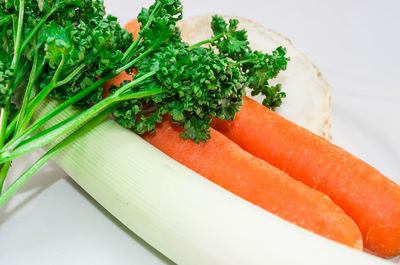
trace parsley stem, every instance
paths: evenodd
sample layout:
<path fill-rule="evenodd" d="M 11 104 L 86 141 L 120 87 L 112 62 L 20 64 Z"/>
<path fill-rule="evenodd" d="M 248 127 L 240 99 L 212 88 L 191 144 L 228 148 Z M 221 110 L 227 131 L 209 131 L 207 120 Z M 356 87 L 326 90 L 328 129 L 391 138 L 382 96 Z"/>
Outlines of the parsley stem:
<path fill-rule="evenodd" d="M 124 99 L 124 95 L 120 95 L 136 86 L 148 78 L 156 74 L 159 70 L 155 70 L 148 73 L 123 86 L 114 93 L 114 94 L 88 109 L 87 109 L 71 119 L 64 123 L 61 123 L 46 130 L 24 141 L 18 140 L 16 141 L 20 143 L 17 147 L 15 142 L 7 147 L 7 148 L 0 153 L 0 164 L 17 158 L 46 145 L 55 140 L 59 137 L 81 126 L 93 117 L 111 105 Z M 136 92 L 129 95 L 129 99 L 137 98 L 141 98 L 162 93 L 162 89 L 154 89 L 152 90 Z M 28 135 L 24 134 L 19 137 L 25 139 Z M 31 133 L 29 129 L 27 132 Z M 48 121 L 47 117 L 45 120 Z M 40 121 L 44 123 L 43 120 Z M 13 150 L 16 146 L 17 148 Z"/>
<path fill-rule="evenodd" d="M 248 59 L 236 62 L 237 63 L 232 63 L 232 66 L 238 66 L 246 63 L 255 62 L 259 60 L 260 59 L 256 58 L 254 59 Z"/>
<path fill-rule="evenodd" d="M 68 107 L 74 104 L 87 95 L 96 88 L 100 86 L 106 82 L 110 79 L 116 75 L 113 73 L 109 73 L 106 77 L 99 80 L 87 88 L 83 90 L 75 96 L 57 106 L 57 107 L 39 119 L 27 129 L 18 137 L 14 138 L 4 147 L 8 149 L 13 149 L 17 146 L 31 134 L 52 118 L 63 111 Z"/>
<path fill-rule="evenodd" d="M 204 45 L 204 44 L 213 43 L 217 40 L 223 37 L 225 35 L 222 33 L 220 34 L 219 34 L 212 38 L 211 39 L 202 41 L 193 45 L 188 48 L 189 51 L 193 50 L 193 49 L 198 47 Z"/>
<path fill-rule="evenodd" d="M 155 47 L 159 45 L 156 44 L 154 45 L 146 51 L 136 58 L 122 67 L 118 69 L 116 71 L 118 74 L 123 72 L 131 68 L 138 62 L 143 58 L 153 51 Z"/>
<path fill-rule="evenodd" d="M 130 89 L 134 88 L 136 86 L 142 82 L 150 77 L 154 76 L 158 71 L 159 70 L 154 70 L 150 72 L 138 78 L 137 78 L 130 82 L 126 84 L 121 87 L 112 95 L 118 97 L 119 96 Z"/>
<path fill-rule="evenodd" d="M 0 195 L 0 207 L 25 183 L 29 180 L 32 175 L 33 175 L 46 163 L 58 153 L 71 143 L 91 130 L 106 119 L 112 112 L 113 107 L 105 110 L 99 115 L 93 119 L 85 126 L 79 129 L 54 146 L 17 179 L 16 181 L 12 183 L 4 193 Z M 1 183 L 0 184 L 0 191 L 1 189 Z"/>
<path fill-rule="evenodd" d="M 140 34 L 142 34 L 140 32 L 146 29 L 150 26 L 158 12 L 159 12 L 161 6 L 161 2 L 157 2 L 157 3 L 147 22 L 144 26 L 140 31 L 138 36 L 134 41 L 132 44 L 125 53 L 122 59 L 122 61 L 126 63 L 132 59 L 133 54 L 132 54 L 137 47 L 139 43 L 141 38 Z"/>
<path fill-rule="evenodd" d="M 15 86 L 18 86 L 26 77 L 31 67 L 30 62 L 26 61 L 25 61 L 23 65 L 19 67 L 18 71 L 14 77 L 14 82 Z"/>
<path fill-rule="evenodd" d="M 13 19 L 14 44 L 14 53 L 12 61 L 11 68 L 15 74 L 18 67 L 20 56 L 21 40 L 22 36 L 23 22 L 25 7 L 25 0 L 19 0 L 19 10 L 18 23 L 19 24 L 15 25 L 15 19 Z M 6 139 L 6 131 L 10 106 L 11 102 L 11 97 L 6 100 L 5 106 L 1 108 L 0 113 L 0 149 L 4 146 Z M 14 91 L 15 86 L 12 80 L 10 80 L 7 85 L 7 90 L 10 89 Z"/>
<path fill-rule="evenodd" d="M 37 78 L 38 77 L 37 72 L 38 60 L 39 54 L 37 49 L 36 48 L 35 52 L 32 69 L 30 75 L 28 84 L 26 89 L 21 108 L 17 117 L 16 128 L 13 135 L 17 136 L 20 132 L 21 131 L 25 113 L 26 108 L 28 103 L 31 96 L 32 89 Z"/>
<path fill-rule="evenodd" d="M 134 41 L 127 51 L 125 53 L 122 60 L 125 62 L 130 60 L 132 58 L 128 58 L 133 56 L 132 55 L 131 53 L 135 50 L 138 45 L 141 38 L 140 37 L 140 33 L 139 35 Z"/>
<path fill-rule="evenodd" d="M 25 7 L 25 0 L 20 0 L 19 3 L 19 8 L 18 23 L 17 28 L 16 39 L 14 45 L 14 54 L 11 66 L 12 69 L 17 69 L 17 65 L 18 66 L 21 53 L 21 45 L 23 29 L 23 23 Z"/>
<path fill-rule="evenodd" d="M 1 26 L 6 23 L 10 21 L 9 20 L 13 19 L 12 18 L 12 15 L 7 15 L 2 19 L 0 21 L 0 26 Z"/>
<path fill-rule="evenodd" d="M 133 93 L 129 94 L 125 94 L 118 97 L 118 101 L 122 101 L 136 99 L 154 95 L 163 93 L 163 90 L 161 89 L 150 89 L 152 90 L 147 90 Z"/>
<path fill-rule="evenodd" d="M 24 51 L 26 47 L 29 43 L 33 37 L 42 26 L 53 13 L 58 10 L 60 6 L 58 5 L 57 5 L 53 8 L 43 17 L 41 19 L 29 33 L 22 44 L 21 52 L 22 51 Z"/>
<path fill-rule="evenodd" d="M 75 76 L 79 74 L 82 69 L 87 65 L 84 64 L 79 65 L 81 66 L 76 67 L 74 71 L 63 80 L 58 82 L 55 82 L 54 85 L 50 84 L 40 91 L 28 104 L 26 112 L 29 116 L 24 118 L 24 122 L 23 124 L 24 130 L 29 123 L 29 122 L 34 111 L 53 89 L 60 86 L 64 85 L 72 80 Z M 8 138 L 11 134 L 15 128 L 17 121 L 15 117 L 10 123 L 6 131 L 6 138 Z M 44 63 L 42 61 L 41 67 L 39 73 L 43 67 Z M 17 113 L 20 114 L 21 110 Z"/>
<path fill-rule="evenodd" d="M 62 83 L 58 83 L 58 79 L 61 71 L 64 65 L 64 62 L 65 58 L 63 53 L 62 58 L 62 59 L 49 85 L 47 86 L 35 96 L 29 105 L 29 109 L 26 111 L 26 115 L 24 115 L 23 123 L 21 127 L 21 130 L 25 130 L 26 128 L 29 124 L 34 113 L 37 108 L 50 93 L 53 90 L 58 87 L 62 85 Z M 84 64 L 80 66 L 79 66 L 67 78 L 70 79 L 77 75 L 84 66 Z"/>
<path fill-rule="evenodd" d="M 46 145 L 50 143 L 69 132 L 73 131 L 74 129 L 79 128 L 88 121 L 95 115 L 103 111 L 113 103 L 115 103 L 115 98 L 109 97 L 92 107 L 82 112 L 76 116 L 71 119 L 67 120 L 40 133 L 22 142 L 20 146 L 12 152 L 6 151 L 1 153 L 0 157 L 1 162 L 5 162 L 13 160 L 28 153 Z"/>
<path fill-rule="evenodd" d="M 13 39 L 14 43 L 16 43 L 17 37 L 17 31 L 18 25 L 17 18 L 15 14 L 12 15 L 13 32 Z"/>
<path fill-rule="evenodd" d="M 65 55 L 63 52 L 62 55 L 60 63 L 57 68 L 55 73 L 51 81 L 50 80 L 50 85 L 53 86 L 55 86 L 57 82 L 61 72 L 64 66 L 65 60 Z"/>
<path fill-rule="evenodd" d="M 12 162 L 11 161 L 4 163 L 1 168 L 0 173 L 0 196 L 2 193 L 4 182 L 8 174 L 9 168 L 10 170 L 11 164 Z"/>
<path fill-rule="evenodd" d="M 17 71 L 21 54 L 21 42 L 23 30 L 23 24 L 25 8 L 25 0 L 19 0 L 19 8 L 18 23 L 15 28 L 15 20 L 13 20 L 14 42 L 14 53 L 11 65 L 11 70 L 12 68 L 14 75 Z M 11 102 L 11 97 L 6 100 L 5 106 L 1 109 L 0 120 L 0 147 L 3 147 L 6 141 L 6 131 L 9 113 L 9 110 Z M 0 172 L 0 193 L 1 193 L 4 181 L 8 173 L 9 169 L 11 165 L 11 161 L 7 162 L 8 163 L 3 164 Z M 12 89 L 14 92 L 15 86 L 14 81 L 10 81 L 7 85 L 7 89 Z"/>
<path fill-rule="evenodd" d="M 46 122 L 64 110 L 68 107 L 74 104 L 89 94 L 95 89 L 99 87 L 114 77 L 127 70 L 131 68 L 135 64 L 141 60 L 146 56 L 153 51 L 153 47 L 152 47 L 126 65 L 116 70 L 109 73 L 105 76 L 90 86 L 80 92 L 73 97 L 59 105 L 58 107 L 49 112 L 46 116 L 42 117 L 38 120 L 19 137 L 13 139 L 8 143 L 7 148 L 11 145 L 15 147 L 32 133 L 40 127 Z M 86 66 L 83 64 L 78 67 L 66 78 L 58 84 L 63 85 L 67 83 Z M 15 119 L 9 124 L 11 125 L 7 128 L 6 137 L 9 137 L 14 129 L 15 127 L 16 121 Z M 41 91 L 35 98 L 40 96 L 42 99 L 40 101 L 44 100 L 48 93 Z M 33 112 L 29 107 L 37 101 L 34 98 L 28 107 L 32 116 Z M 47 90 L 46 88 L 43 90 Z"/>
<path fill-rule="evenodd" d="M 4 145 L 6 140 L 6 130 L 8 118 L 8 116 L 10 105 L 10 100 L 7 100 L 5 104 L 5 106 L 0 109 L 0 147 L 1 149 Z M 8 83 L 6 89 L 8 89 L 9 85 Z"/>
<path fill-rule="evenodd" d="M 19 17 L 17 32 L 17 36 L 15 40 L 16 43 L 15 48 L 12 68 L 18 67 L 18 62 L 20 55 L 25 49 L 26 47 L 37 32 L 47 20 L 47 19 L 61 6 L 57 5 L 53 8 L 43 17 L 41 19 L 29 33 L 21 45 L 20 46 L 21 38 L 21 30 L 22 25 L 21 20 L 23 21 L 24 7 L 24 0 L 20 0 L 20 4 Z M 16 125 L 18 130 L 24 129 L 24 124 L 26 128 L 28 121 L 20 125 L 21 121 L 21 118 L 24 113 L 25 107 L 24 103 L 26 103 L 24 98 L 23 104 L 19 112 L 18 119 L 14 119 L 12 123 L 12 130 L 6 129 L 5 138 L 9 138 Z M 29 96 L 30 98 L 31 91 L 25 94 Z M 21 1 L 23 2 L 22 9 L 21 6 Z M 63 64 L 63 60 L 62 62 L 61 64 Z M 21 126 L 20 128 L 17 127 Z M 36 65 L 33 66 L 36 67 Z M 29 88 L 29 83 L 28 86 Z"/>
<path fill-rule="evenodd" d="M 85 65 L 87 64 L 83 63 L 82 64 L 76 67 L 67 77 L 62 80 L 55 83 L 55 86 L 58 87 L 62 86 L 68 83 L 75 77 L 79 74 L 81 70 L 87 66 Z"/>

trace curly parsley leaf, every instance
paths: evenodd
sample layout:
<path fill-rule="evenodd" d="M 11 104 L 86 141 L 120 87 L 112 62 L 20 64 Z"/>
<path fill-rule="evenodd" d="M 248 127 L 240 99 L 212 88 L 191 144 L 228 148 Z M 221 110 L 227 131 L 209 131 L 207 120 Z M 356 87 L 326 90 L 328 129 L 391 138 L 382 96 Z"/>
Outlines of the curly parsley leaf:
<path fill-rule="evenodd" d="M 225 55 L 233 60 L 238 67 L 240 67 L 247 80 L 246 84 L 252 91 L 252 96 L 262 94 L 265 98 L 262 102 L 265 106 L 274 110 L 282 104 L 282 98 L 286 97 L 285 93 L 281 91 L 281 85 L 270 86 L 269 81 L 277 76 L 281 71 L 286 70 L 287 64 L 290 59 L 286 55 L 286 49 L 280 46 L 270 54 L 259 51 L 253 51 L 250 46 L 246 30 L 238 30 L 238 25 L 239 21 L 236 19 L 231 19 L 228 25 L 222 17 L 215 15 L 212 19 L 211 25 L 214 35 L 211 40 L 211 44 L 218 49 L 220 53 Z"/>

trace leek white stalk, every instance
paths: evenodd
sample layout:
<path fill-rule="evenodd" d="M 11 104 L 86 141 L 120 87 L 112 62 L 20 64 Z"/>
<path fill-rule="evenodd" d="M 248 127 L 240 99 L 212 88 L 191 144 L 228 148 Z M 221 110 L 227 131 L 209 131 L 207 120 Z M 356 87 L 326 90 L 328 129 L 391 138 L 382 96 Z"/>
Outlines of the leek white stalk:
<path fill-rule="evenodd" d="M 245 201 L 205 179 L 167 156 L 130 131 L 123 128 L 111 120 L 107 120 L 81 137 L 55 156 L 54 160 L 63 169 L 98 202 L 113 215 L 139 236 L 173 261 L 179 264 L 208 265 L 253 264 L 289 265 L 297 264 L 320 265 L 357 264 L 370 265 L 391 264 L 384 260 L 323 238 L 295 226 Z M 70 108 L 49 122 L 47 126 L 76 114 L 79 110 Z M 41 107 L 40 112 L 45 113 L 56 105 L 57 101 L 47 101 L 47 104 Z"/>

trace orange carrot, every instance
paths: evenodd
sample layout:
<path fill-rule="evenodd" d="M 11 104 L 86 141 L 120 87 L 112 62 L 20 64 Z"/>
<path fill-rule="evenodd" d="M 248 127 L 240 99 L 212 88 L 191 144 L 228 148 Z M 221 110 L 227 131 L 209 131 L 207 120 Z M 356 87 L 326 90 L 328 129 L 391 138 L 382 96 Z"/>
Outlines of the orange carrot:
<path fill-rule="evenodd" d="M 178 136 L 182 133 L 182 129 L 172 124 L 171 120 L 167 120 L 157 127 L 156 133 L 145 135 L 144 139 L 174 159 L 215 183 L 248 201 L 259 206 L 268 211 L 279 216 L 284 219 L 323 236 L 350 246 L 357 249 L 362 249 L 362 239 L 360 231 L 352 219 L 347 216 L 340 207 L 335 204 L 325 195 L 293 179 L 280 170 L 272 166 L 266 162 L 248 153 L 217 131 L 212 129 L 211 134 L 211 139 L 206 143 L 197 144 L 189 140 L 184 140 Z"/>
<path fill-rule="evenodd" d="M 214 121 L 213 127 L 221 132 L 247 151 L 279 168 L 294 178 L 326 194 L 350 216 L 359 226 L 363 236 L 365 247 L 381 256 L 394 256 L 400 254 L 400 186 L 384 176 L 374 168 L 341 148 L 297 125 L 289 121 L 258 103 L 246 97 L 243 106 L 233 122 L 218 120 Z"/>
<path fill-rule="evenodd" d="M 103 88 L 104 88 L 102 96 L 105 98 L 109 96 L 110 94 L 109 89 L 110 91 L 111 86 L 114 85 L 119 87 L 123 82 L 127 80 L 132 81 L 133 79 L 133 75 L 135 75 L 137 73 L 135 69 L 133 69 L 133 73 L 132 74 L 128 74 L 125 72 L 120 73 L 119 75 L 110 80 L 103 84 Z"/>
<path fill-rule="evenodd" d="M 138 19 L 134 19 L 130 21 L 124 26 L 124 30 L 125 29 L 132 34 L 135 40 L 139 35 L 140 29 L 141 24 L 136 20 Z"/>

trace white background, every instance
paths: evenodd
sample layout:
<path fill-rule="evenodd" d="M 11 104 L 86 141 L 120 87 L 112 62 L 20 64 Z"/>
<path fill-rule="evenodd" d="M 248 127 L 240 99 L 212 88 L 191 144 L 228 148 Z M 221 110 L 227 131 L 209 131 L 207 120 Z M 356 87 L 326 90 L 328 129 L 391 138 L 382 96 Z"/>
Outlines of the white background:
<path fill-rule="evenodd" d="M 399 84 L 398 76 L 400 72 L 400 40 L 399 36 L 400 28 L 400 1 L 396 0 L 323 0 L 247 0 L 243 1 L 233 0 L 182 0 L 185 16 L 189 16 L 201 14 L 222 14 L 237 15 L 248 18 L 278 32 L 291 39 L 297 47 L 304 51 L 318 67 L 328 70 L 332 70 L 378 81 L 385 81 L 392 84 Z M 153 0 L 104 0 L 110 13 L 118 15 L 121 22 L 125 23 L 136 16 L 137 11 L 143 6 L 148 6 Z"/>
<path fill-rule="evenodd" d="M 184 1 L 184 16 L 212 13 L 238 15 L 251 19 L 290 38 L 295 46 L 303 50 L 322 72 L 332 87 L 333 96 L 332 133 L 335 143 L 339 144 L 378 168 L 385 174 L 400 183 L 400 144 L 398 137 L 400 130 L 400 62 L 400 0 L 387 1 L 346 1 L 342 0 L 328 1 L 306 0 L 262 1 L 250 0 L 242 1 L 212 0 Z M 168 260 L 129 231 L 106 212 L 75 184 L 54 163 L 50 163 L 28 182 L 13 200 L 0 210 L 0 265 L 38 264 L 42 265 L 53 264 L 170 264 Z M 105 0 L 109 12 L 119 17 L 122 24 L 137 16 L 140 6 L 148 6 L 153 1 Z M 14 164 L 13 172 L 15 176 L 37 157 L 37 155 L 21 159 Z"/>

